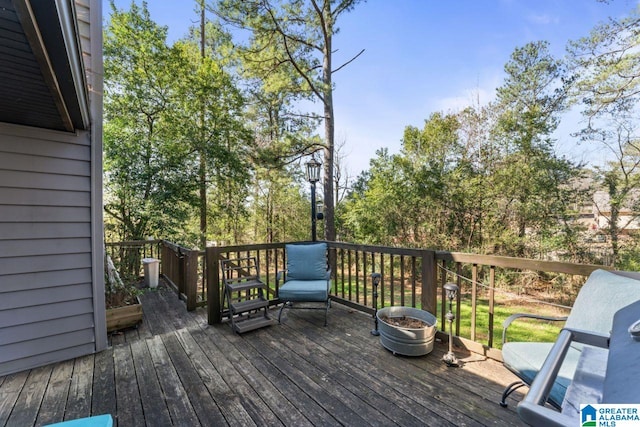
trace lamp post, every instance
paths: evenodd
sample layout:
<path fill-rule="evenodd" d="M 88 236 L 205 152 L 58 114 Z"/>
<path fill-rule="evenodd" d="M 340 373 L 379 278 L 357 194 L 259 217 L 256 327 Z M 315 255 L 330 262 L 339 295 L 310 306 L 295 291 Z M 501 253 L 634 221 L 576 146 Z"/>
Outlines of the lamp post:
<path fill-rule="evenodd" d="M 449 301 L 449 310 L 445 317 L 449 324 L 449 348 L 448 352 L 443 357 L 443 361 L 450 367 L 454 366 L 458 366 L 458 361 L 452 349 L 452 340 L 453 336 L 452 329 L 452 324 L 455 319 L 455 316 L 452 311 L 452 302 L 456 297 L 457 293 L 459 289 L 457 285 L 453 283 L 446 283 L 443 288 L 446 293 L 446 296 Z"/>
<path fill-rule="evenodd" d="M 373 313 L 374 321 L 374 328 L 371 332 L 372 335 L 377 336 L 381 335 L 378 329 L 377 306 L 378 290 L 378 286 L 381 280 L 381 273 L 372 273 L 371 276 L 373 284 L 374 289 L 373 294 L 373 301 L 374 315 Z"/>
<path fill-rule="evenodd" d="M 316 184 L 319 180 L 320 174 L 321 163 L 314 158 L 316 157 L 312 157 L 310 161 L 305 164 L 306 168 L 306 175 L 307 179 L 311 185 L 311 219 L 312 241 L 317 241 L 316 224 L 317 219 L 316 214 L 316 196 L 315 192 L 316 188 Z"/>

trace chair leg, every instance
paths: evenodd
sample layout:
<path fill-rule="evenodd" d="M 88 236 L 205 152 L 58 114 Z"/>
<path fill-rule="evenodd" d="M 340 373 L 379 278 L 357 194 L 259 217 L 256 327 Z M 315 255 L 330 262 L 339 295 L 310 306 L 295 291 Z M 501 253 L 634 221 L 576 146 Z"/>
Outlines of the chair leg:
<path fill-rule="evenodd" d="M 278 323 L 281 324 L 281 319 L 282 313 L 287 303 L 288 302 L 284 302 L 282 306 L 279 311 L 278 319 Z"/>
<path fill-rule="evenodd" d="M 512 393 L 518 389 L 522 387 L 528 385 L 524 382 L 519 380 L 508 385 L 503 392 L 502 397 L 499 405 L 506 408 L 508 405 L 506 401 L 507 397 Z"/>

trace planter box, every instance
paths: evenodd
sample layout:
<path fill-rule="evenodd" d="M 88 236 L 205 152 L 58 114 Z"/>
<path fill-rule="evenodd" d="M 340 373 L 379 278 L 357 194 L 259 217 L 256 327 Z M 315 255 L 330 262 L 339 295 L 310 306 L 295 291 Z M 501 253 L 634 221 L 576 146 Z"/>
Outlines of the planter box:
<path fill-rule="evenodd" d="M 139 298 L 136 299 L 138 303 L 126 306 L 109 309 L 106 310 L 106 316 L 107 332 L 111 332 L 135 326 L 142 321 L 143 312 L 141 303 Z"/>
<path fill-rule="evenodd" d="M 437 319 L 429 312 L 410 307 L 398 306 L 386 307 L 377 311 L 381 344 L 395 355 L 399 354 L 407 356 L 422 356 L 430 353 L 433 349 L 435 336 L 437 328 Z M 384 317 L 395 318 L 400 318 L 405 317 L 419 320 L 427 324 L 427 327 L 417 328 L 409 328 L 392 325 L 381 319 Z"/>

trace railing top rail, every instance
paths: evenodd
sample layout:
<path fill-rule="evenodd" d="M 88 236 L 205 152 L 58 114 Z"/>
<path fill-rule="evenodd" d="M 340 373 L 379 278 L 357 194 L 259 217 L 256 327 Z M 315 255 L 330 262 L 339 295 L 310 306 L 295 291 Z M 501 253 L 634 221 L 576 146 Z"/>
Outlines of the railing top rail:
<path fill-rule="evenodd" d="M 388 246 L 370 245 L 358 244 L 339 242 L 327 242 L 330 247 L 344 249 L 354 250 L 366 252 L 373 252 L 397 255 L 416 256 L 420 256 L 424 253 L 425 249 L 392 247 Z"/>
<path fill-rule="evenodd" d="M 367 252 L 372 252 L 388 254 L 411 256 L 420 256 L 424 253 L 424 249 L 406 248 L 372 245 L 357 244 L 331 241 L 318 241 L 318 243 L 322 242 L 327 243 L 330 248 L 346 249 Z M 284 242 L 270 243 L 253 244 L 226 246 L 220 246 L 216 247 L 221 251 L 226 252 L 240 252 L 244 251 L 282 248 L 287 244 L 313 243 L 311 241 Z"/>
<path fill-rule="evenodd" d="M 105 242 L 105 246 L 142 246 L 152 244 L 157 244 L 163 242 L 163 240 L 157 239 L 153 240 L 142 240 L 132 241 L 110 242 Z"/>
<path fill-rule="evenodd" d="M 466 253 L 442 251 L 436 251 L 436 259 L 455 262 L 509 268 L 550 272 L 586 276 L 590 275 L 595 269 L 604 269 L 609 270 L 612 268 L 603 265 L 585 264 L 577 264 L 566 262 L 538 260 L 503 256 L 485 255 L 470 254 Z"/>

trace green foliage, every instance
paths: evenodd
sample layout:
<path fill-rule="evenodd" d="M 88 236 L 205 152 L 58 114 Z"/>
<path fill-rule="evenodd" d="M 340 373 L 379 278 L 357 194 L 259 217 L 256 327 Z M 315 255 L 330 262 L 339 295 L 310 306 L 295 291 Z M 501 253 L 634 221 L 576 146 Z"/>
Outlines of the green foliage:
<path fill-rule="evenodd" d="M 583 114 L 587 120 L 580 137 L 585 141 L 602 145 L 613 160 L 603 169 L 597 170 L 596 181 L 606 191 L 606 197 L 600 197 L 596 206 L 599 216 L 604 217 L 605 223 L 604 232 L 608 234 L 614 265 L 620 262 L 629 265 L 625 256 L 618 260 L 620 248 L 619 240 L 625 226 L 637 220 L 639 208 L 637 195 L 640 188 L 638 147 L 639 137 L 637 130 L 640 72 L 640 10 L 637 6 L 628 16 L 611 20 L 595 27 L 589 36 L 571 43 L 569 47 L 569 56 L 576 78 L 575 86 L 572 93 L 575 102 L 580 102 Z"/>
<path fill-rule="evenodd" d="M 173 52 L 165 45 L 166 29 L 152 22 L 144 2 L 141 8 L 133 4 L 130 12 L 117 11 L 113 5 L 109 25 L 105 28 L 104 49 L 105 75 L 105 125 L 104 129 L 105 169 L 105 210 L 107 214 L 107 232 L 115 233 L 119 240 L 138 240 L 150 235 L 170 235 L 188 216 L 188 205 L 185 201 L 190 179 L 185 161 L 186 149 L 178 140 L 169 112 L 174 105 L 173 78 L 169 71 L 175 60 Z"/>
<path fill-rule="evenodd" d="M 572 183 L 578 175 L 578 167 L 555 155 L 550 135 L 557 126 L 557 117 L 566 105 L 566 91 L 562 83 L 563 65 L 548 54 L 546 43 L 540 42 L 516 49 L 505 69 L 508 73 L 504 85 L 498 89 L 498 102 L 483 108 L 469 108 L 457 114 L 432 113 L 421 130 L 412 126 L 405 129 L 401 154 L 391 155 L 385 150 L 379 151 L 370 168 L 356 183 L 342 210 L 340 223 L 354 240 L 372 243 L 516 255 L 535 256 L 543 251 L 555 251 L 576 238 L 568 225 L 571 219 L 571 208 L 580 201 Z"/>

